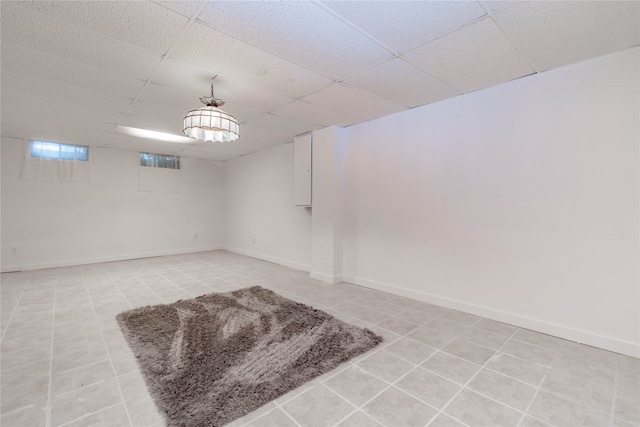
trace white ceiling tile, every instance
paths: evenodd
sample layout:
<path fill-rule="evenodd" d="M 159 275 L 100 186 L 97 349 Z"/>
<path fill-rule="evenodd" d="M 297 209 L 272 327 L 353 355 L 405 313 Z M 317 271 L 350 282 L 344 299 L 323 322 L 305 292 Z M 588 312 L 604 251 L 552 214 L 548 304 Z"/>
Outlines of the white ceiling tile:
<path fill-rule="evenodd" d="M 331 83 L 329 79 L 285 60 L 200 24 L 195 23 L 184 36 L 173 52 L 172 57 L 178 60 L 210 71 L 210 76 L 217 75 L 226 76 L 253 86 L 269 90 L 290 98 L 297 98 L 317 90 Z"/>
<path fill-rule="evenodd" d="M 188 19 L 159 5 L 145 1 L 81 1 L 77 2 L 61 1 L 33 1 L 29 2 L 21 2 L 20 6 L 71 24 L 76 25 L 88 31 L 99 33 L 108 37 L 132 44 L 159 54 L 165 54 L 181 32 Z M 106 15 L 110 19 L 103 19 Z"/>
<path fill-rule="evenodd" d="M 303 100 L 345 114 L 355 116 L 363 120 L 369 120 L 386 115 L 395 113 L 407 109 L 403 106 L 386 100 L 381 99 L 369 94 L 341 84 L 334 84 L 329 87 L 309 96 L 303 98 Z"/>
<path fill-rule="evenodd" d="M 171 106 L 147 102 L 137 101 L 123 120 L 121 124 L 125 126 L 129 126 L 154 131 L 170 133 L 176 135 L 183 136 L 183 121 L 184 117 L 189 110 Z"/>
<path fill-rule="evenodd" d="M 99 123 L 107 123 L 115 125 L 123 116 L 123 113 L 115 110 L 106 108 L 97 103 L 90 108 L 84 105 L 71 102 L 67 102 L 54 98 L 45 98 L 39 99 L 36 95 L 32 96 L 25 95 L 25 93 L 18 88 L 14 88 L 2 87 L 2 113 L 11 112 L 14 110 L 21 110 L 20 114 L 31 114 L 30 119 L 36 124 L 39 120 L 50 119 L 55 120 L 61 123 L 61 125 L 73 124 L 81 126 L 88 125 L 93 125 Z M 25 113 L 30 109 L 33 113 Z M 32 120 L 34 116 L 38 120 Z"/>
<path fill-rule="evenodd" d="M 129 77 L 103 69 L 53 56 L 4 41 L 1 44 L 1 61 L 2 72 L 12 72 L 60 82 L 83 88 L 90 89 L 123 97 L 134 99 L 145 85 L 143 81 Z"/>
<path fill-rule="evenodd" d="M 241 128 L 241 134 L 239 139 L 233 144 L 236 144 L 243 149 L 243 154 L 253 152 L 272 147 L 293 141 L 293 137 L 299 133 L 294 133 L 288 130 L 274 129 L 267 127 L 244 125 Z"/>
<path fill-rule="evenodd" d="M 492 12 L 495 12 L 508 6 L 510 6 L 522 0 L 513 1 L 503 0 L 498 0 L 496 1 L 486 1 L 484 2 L 489 8 Z"/>
<path fill-rule="evenodd" d="M 168 142 L 136 137 L 130 135 L 126 135 L 118 133 L 113 133 L 109 138 L 105 146 L 112 148 L 134 151 L 142 151 L 174 155 L 184 150 L 189 144 L 172 143 Z"/>
<path fill-rule="evenodd" d="M 464 92 L 468 92 L 505 82 L 535 72 L 491 19 L 486 18 L 480 21 L 449 34 L 405 54 L 405 59 L 452 86 Z"/>
<path fill-rule="evenodd" d="M 53 18 L 17 6 L 13 3 L 1 2 L 2 8 L 2 25 L 1 30 L 2 40 L 42 52 L 122 74 L 131 77 L 144 80 L 148 79 L 161 60 L 160 56 L 129 44 L 88 31 L 76 26 L 66 24 Z"/>
<path fill-rule="evenodd" d="M 267 112 L 290 103 L 292 99 L 258 88 L 245 84 L 234 79 L 219 75 L 214 80 L 215 96 L 227 102 L 231 101 L 235 104 L 244 105 L 260 111 Z M 152 81 L 161 85 L 176 88 L 200 96 L 208 95 L 210 91 L 211 78 L 215 75 L 203 69 L 184 64 L 169 58 L 161 67 L 155 75 Z"/>
<path fill-rule="evenodd" d="M 226 146 L 221 147 L 214 147 L 208 150 L 199 149 L 195 148 L 188 148 L 178 153 L 184 157 L 203 159 L 218 161 L 222 161 L 227 160 L 240 155 L 237 148 L 229 148 Z"/>
<path fill-rule="evenodd" d="M 141 94 L 138 100 L 147 103 L 157 104 L 183 111 L 185 113 L 190 110 L 204 105 L 200 103 L 199 98 L 196 94 L 188 92 L 182 90 L 153 83 L 150 83 Z"/>
<path fill-rule="evenodd" d="M 158 4 L 169 9 L 181 14 L 186 17 L 191 17 L 199 10 L 203 3 L 202 1 L 184 1 L 173 0 L 169 1 L 155 1 L 154 3 Z"/>
<path fill-rule="evenodd" d="M 338 80 L 370 65 L 391 57 L 390 53 L 359 32 L 311 2 L 294 1 L 274 2 L 223 1 L 210 3 L 199 16 L 200 20 L 219 30 L 333 79 Z"/>
<path fill-rule="evenodd" d="M 460 94 L 460 92 L 411 65 L 400 58 L 396 58 L 357 74 L 346 80 L 346 84 L 366 91 L 382 98 L 390 100 L 408 107 L 414 107 L 434 102 Z"/>
<path fill-rule="evenodd" d="M 555 2 L 522 2 L 496 14 L 495 18 L 508 36 L 512 38 L 524 55 L 540 70 L 546 70 L 628 48 L 640 44 L 640 1 L 603 1 L 583 2 L 557 1 Z"/>
<path fill-rule="evenodd" d="M 321 128 L 323 126 L 316 125 L 312 122 L 308 122 L 299 120 L 293 120 L 285 117 L 272 114 L 264 114 L 246 122 L 246 126 L 254 127 L 264 129 L 271 129 L 286 134 L 291 135 L 291 141 L 294 136 L 307 132 Z"/>
<path fill-rule="evenodd" d="M 104 142 L 109 132 L 115 128 L 115 123 L 109 123 L 114 117 L 105 117 L 104 121 L 96 112 L 83 113 L 83 109 L 61 102 L 48 102 L 44 104 L 31 103 L 31 105 L 10 99 L 16 95 L 3 92 L 2 107 L 2 136 L 13 136 L 30 139 L 41 139 L 50 141 L 74 143 L 86 145 L 97 145 Z M 4 107 L 6 102 L 11 102 L 11 108 Z M 5 97 L 10 98 L 5 102 Z"/>
<path fill-rule="evenodd" d="M 487 14 L 479 3 L 474 1 L 365 1 L 325 1 L 324 4 L 397 52 L 404 52 L 427 42 Z"/>
<path fill-rule="evenodd" d="M 131 105 L 132 99 L 121 97 L 116 95 L 90 89 L 78 87 L 67 83 L 45 79 L 28 74 L 23 74 L 12 71 L 3 71 L 2 76 L 1 85 L 3 93 L 14 92 L 19 93 L 21 97 L 33 103 L 38 103 L 45 104 L 51 100 L 55 100 L 66 103 L 70 103 L 103 110 L 110 110 L 120 114 L 125 113 L 129 106 Z"/>
<path fill-rule="evenodd" d="M 300 100 L 296 100 L 288 105 L 274 111 L 271 113 L 291 119 L 312 123 L 325 127 L 330 125 L 345 126 L 351 125 L 359 122 L 362 120 L 336 111 L 329 108 L 326 108 Z"/>

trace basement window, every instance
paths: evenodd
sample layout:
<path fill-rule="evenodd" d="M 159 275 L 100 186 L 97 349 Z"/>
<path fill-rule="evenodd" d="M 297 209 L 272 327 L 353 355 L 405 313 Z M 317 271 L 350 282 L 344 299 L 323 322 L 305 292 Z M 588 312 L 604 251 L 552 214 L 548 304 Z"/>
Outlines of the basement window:
<path fill-rule="evenodd" d="M 67 144 L 54 142 L 45 141 L 29 140 L 29 152 L 31 157 L 51 159 L 66 160 L 89 161 L 89 147 L 87 146 Z"/>
<path fill-rule="evenodd" d="M 180 169 L 180 157 L 178 156 L 169 155 L 152 153 L 140 152 L 140 166 L 153 167 L 157 168 L 172 169 Z"/>

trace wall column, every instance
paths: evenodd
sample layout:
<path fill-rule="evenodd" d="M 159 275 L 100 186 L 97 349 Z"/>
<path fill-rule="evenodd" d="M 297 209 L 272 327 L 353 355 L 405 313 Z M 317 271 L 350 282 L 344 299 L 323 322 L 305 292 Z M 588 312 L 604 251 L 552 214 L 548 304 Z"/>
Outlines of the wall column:
<path fill-rule="evenodd" d="M 343 214 L 344 210 L 343 187 L 343 128 L 332 126 L 313 132 L 312 167 L 312 211 L 311 264 L 310 277 L 329 283 L 336 283 L 342 281 L 343 231 Z"/>

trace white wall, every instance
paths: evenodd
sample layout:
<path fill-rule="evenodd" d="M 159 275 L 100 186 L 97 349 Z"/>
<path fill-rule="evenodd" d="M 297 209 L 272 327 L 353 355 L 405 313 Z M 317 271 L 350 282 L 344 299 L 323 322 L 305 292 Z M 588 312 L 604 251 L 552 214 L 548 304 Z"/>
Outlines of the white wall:
<path fill-rule="evenodd" d="M 293 143 L 284 145 L 226 161 L 226 192 L 225 249 L 235 252 L 278 263 L 306 271 L 310 270 L 311 230 L 311 209 L 294 205 L 293 190 Z"/>
<path fill-rule="evenodd" d="M 223 243 L 223 220 L 224 172 L 220 164 L 212 161 L 182 158 L 182 188 L 180 194 L 138 193 L 138 152 L 90 147 L 91 169 L 91 183 L 54 183 L 27 181 L 19 178 L 23 155 L 23 139 L 2 138 L 2 227 L 2 271 L 39 268 L 196 251 L 219 248 Z M 17 247 L 19 254 L 10 255 L 9 247 Z"/>
<path fill-rule="evenodd" d="M 640 355 L 639 230 L 639 48 L 551 71 L 345 129 L 345 193 L 344 270 L 345 280 L 426 300 L 636 356 Z"/>
<path fill-rule="evenodd" d="M 344 202 L 343 195 L 344 167 L 343 138 L 344 128 L 332 126 L 313 132 L 312 200 L 313 204 L 311 226 L 311 266 L 310 277 L 330 283 L 336 283 L 342 281 L 343 237 Z"/>

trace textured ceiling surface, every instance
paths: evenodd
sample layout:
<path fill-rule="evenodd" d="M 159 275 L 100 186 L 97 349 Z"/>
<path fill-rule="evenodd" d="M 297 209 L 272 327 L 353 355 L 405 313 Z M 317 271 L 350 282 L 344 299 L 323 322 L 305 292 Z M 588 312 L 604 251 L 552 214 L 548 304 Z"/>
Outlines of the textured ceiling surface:
<path fill-rule="evenodd" d="M 331 125 L 347 126 L 563 66 L 640 45 L 640 1 L 591 1 L 253 1 L 2 1 L 1 6 L 1 131 L 3 136 L 64 142 L 137 151 L 142 150 L 216 160 L 224 160 L 293 141 L 293 136 Z M 208 94 L 211 78 L 215 75 L 215 95 L 227 102 L 223 109 L 241 121 L 240 140 L 229 144 L 159 142 L 118 133 L 118 126 L 127 126 L 182 135 L 182 120 L 187 111 L 201 107 L 199 97 Z"/>

